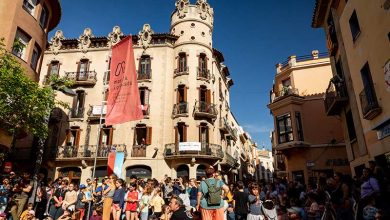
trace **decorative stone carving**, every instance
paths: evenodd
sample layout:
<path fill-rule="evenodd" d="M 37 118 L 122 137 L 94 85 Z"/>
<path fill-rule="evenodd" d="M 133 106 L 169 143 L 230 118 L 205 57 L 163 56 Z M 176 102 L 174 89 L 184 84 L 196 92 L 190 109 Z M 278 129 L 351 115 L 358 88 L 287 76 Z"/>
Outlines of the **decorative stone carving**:
<path fill-rule="evenodd" d="M 175 4 L 177 9 L 177 13 L 179 17 L 180 18 L 184 18 L 188 12 L 188 7 L 190 3 L 189 0 L 177 0 Z"/>
<path fill-rule="evenodd" d="M 152 38 L 152 34 L 154 34 L 154 33 L 149 24 L 144 24 L 142 31 L 139 32 L 138 36 L 139 40 L 138 41 L 138 45 L 143 47 L 144 50 L 146 50 L 149 46 L 151 42 Z"/>
<path fill-rule="evenodd" d="M 82 50 L 82 52 L 86 53 L 89 47 L 90 47 L 91 41 L 91 37 L 93 37 L 92 30 L 89 28 L 85 28 L 83 34 L 81 35 L 80 36 L 78 40 L 78 48 Z"/>
<path fill-rule="evenodd" d="M 121 39 L 122 36 L 124 35 L 119 26 L 115 26 L 114 25 L 113 30 L 110 34 L 109 32 L 108 39 L 108 46 L 111 47 L 118 43 Z"/>
<path fill-rule="evenodd" d="M 198 13 L 200 14 L 201 19 L 205 20 L 206 18 L 207 20 L 207 17 L 210 11 L 210 7 L 206 0 L 197 0 L 196 4 Z"/>
<path fill-rule="evenodd" d="M 65 38 L 63 34 L 62 30 L 58 30 L 54 33 L 56 34 L 51 38 L 50 44 L 50 50 L 53 51 L 54 54 L 58 54 L 60 49 L 61 49 L 62 44 L 61 40 L 64 40 Z"/>

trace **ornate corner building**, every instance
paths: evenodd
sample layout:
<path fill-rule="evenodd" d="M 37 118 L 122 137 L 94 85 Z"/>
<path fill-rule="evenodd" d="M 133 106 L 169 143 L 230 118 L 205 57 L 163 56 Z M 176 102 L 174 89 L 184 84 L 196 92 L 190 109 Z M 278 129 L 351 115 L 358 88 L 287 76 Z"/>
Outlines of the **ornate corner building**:
<path fill-rule="evenodd" d="M 123 178 L 134 174 L 140 177 L 150 177 L 162 179 L 165 174 L 173 177 L 198 178 L 202 176 L 207 165 L 216 165 L 232 182 L 238 178 L 240 166 L 246 166 L 247 158 L 240 164 L 240 153 L 239 126 L 230 109 L 229 89 L 233 84 L 228 68 L 223 64 L 224 60 L 223 54 L 212 46 L 213 22 L 213 10 L 206 0 L 198 0 L 195 5 L 191 5 L 188 0 L 177 0 L 175 10 L 171 16 L 171 24 L 169 33 L 155 33 L 150 24 L 145 24 L 138 34 L 132 36 L 140 98 L 144 116 L 142 120 L 111 126 L 103 126 L 99 133 L 99 122 L 100 114 L 105 114 L 106 109 L 104 101 L 107 99 L 111 53 L 111 47 L 125 37 L 120 28 L 116 26 L 108 36 L 99 37 L 93 35 L 92 29 L 86 28 L 78 39 L 67 39 L 59 29 L 51 40 L 43 62 L 40 83 L 45 84 L 50 76 L 56 74 L 74 80 L 74 90 L 78 96 L 73 98 L 60 94 L 56 95 L 59 100 L 70 103 L 71 110 L 56 109 L 52 112 L 50 120 L 50 134 L 47 144 L 45 157 L 48 162 L 44 165 L 52 177 L 65 176 L 75 182 L 82 181 L 92 176 L 93 160 L 97 156 L 96 176 L 106 176 L 108 152 L 113 149 L 126 152 L 123 168 Z"/>

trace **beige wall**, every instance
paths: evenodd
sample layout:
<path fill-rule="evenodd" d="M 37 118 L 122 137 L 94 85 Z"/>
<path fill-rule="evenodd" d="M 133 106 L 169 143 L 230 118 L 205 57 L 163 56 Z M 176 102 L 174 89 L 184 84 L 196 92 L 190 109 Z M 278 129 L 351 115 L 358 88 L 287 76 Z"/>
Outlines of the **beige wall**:
<path fill-rule="evenodd" d="M 226 151 L 226 140 L 221 138 L 219 127 L 219 117 L 227 115 L 236 128 L 238 124 L 228 109 L 225 108 L 225 102 L 229 102 L 229 95 L 224 96 L 223 102 L 219 98 L 219 79 L 222 78 L 222 92 L 229 90 L 213 56 L 211 41 L 212 18 L 209 13 L 206 20 L 200 19 L 195 6 L 189 6 L 189 11 L 183 19 L 177 17 L 176 11 L 172 16 L 171 32 L 179 36 L 175 44 L 150 44 L 145 51 L 141 44 L 134 45 L 135 64 L 138 70 L 138 60 L 143 54 L 150 55 L 151 59 L 152 79 L 148 81 L 139 81 L 137 86 L 150 88 L 149 106 L 150 110 L 149 117 L 141 120 L 122 124 L 114 125 L 113 144 L 126 144 L 128 153 L 123 168 L 123 176 L 127 167 L 138 165 L 148 165 L 152 170 L 152 177 L 162 179 L 165 174 L 175 177 L 177 167 L 182 164 L 188 164 L 191 178 L 196 176 L 196 168 L 201 164 L 213 164 L 218 161 L 211 159 L 204 159 L 196 158 L 196 163 L 190 166 L 191 158 L 172 160 L 165 160 L 163 155 L 166 144 L 175 143 L 174 127 L 179 122 L 184 122 L 187 126 L 187 142 L 199 142 L 199 125 L 203 122 L 207 123 L 209 130 L 209 143 L 223 146 L 223 150 Z M 107 45 L 97 48 L 87 48 L 86 52 L 76 49 L 59 50 L 58 54 L 50 50 L 46 52 L 40 78 L 42 84 L 48 71 L 48 65 L 53 59 L 61 62 L 60 75 L 64 75 L 65 72 L 72 72 L 77 70 L 77 62 L 84 57 L 91 61 L 89 70 L 95 70 L 97 74 L 97 83 L 91 87 L 79 87 L 74 90 L 82 89 L 86 91 L 85 110 L 83 119 L 69 121 L 69 126 L 80 126 L 81 132 L 80 145 L 84 145 L 88 123 L 88 117 L 86 113 L 90 105 L 99 105 L 102 98 L 104 72 L 107 70 L 107 62 L 110 55 L 110 49 Z M 215 121 L 197 120 L 192 116 L 195 103 L 200 98 L 198 89 L 202 84 L 212 91 L 211 103 L 217 104 L 217 110 L 222 105 L 222 112 L 218 112 L 218 116 Z M 142 124 L 152 127 L 152 144 L 146 148 L 146 158 L 131 157 L 135 124 Z M 187 85 L 187 100 L 189 104 L 189 116 L 173 118 L 172 114 L 173 106 L 176 102 L 176 89 L 180 85 Z M 206 53 L 208 61 L 208 68 L 212 76 L 211 81 L 197 80 L 198 57 L 200 53 Z M 174 77 L 174 71 L 177 67 L 177 57 L 180 52 L 187 52 L 187 65 L 189 69 L 189 74 Z M 98 124 L 94 123 L 90 127 L 89 145 L 97 145 Z M 88 168 L 83 169 L 81 182 L 92 175 L 88 170 L 92 167 L 92 163 L 88 162 Z M 80 162 L 57 162 L 56 167 L 65 166 L 77 166 Z M 58 93 L 57 99 L 71 103 L 74 98 Z M 158 150 L 156 157 L 152 158 L 156 148 Z M 184 35 L 177 34 L 184 30 Z M 190 39 L 195 34 L 195 40 Z M 195 22 L 195 27 L 190 26 Z M 200 32 L 206 32 L 205 36 Z"/>

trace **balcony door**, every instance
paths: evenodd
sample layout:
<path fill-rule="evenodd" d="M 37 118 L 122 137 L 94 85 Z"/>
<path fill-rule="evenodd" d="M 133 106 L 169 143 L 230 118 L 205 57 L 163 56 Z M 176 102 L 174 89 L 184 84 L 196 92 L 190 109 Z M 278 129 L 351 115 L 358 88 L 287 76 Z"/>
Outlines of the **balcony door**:
<path fill-rule="evenodd" d="M 188 113 L 187 106 L 187 89 L 185 85 L 179 85 L 177 89 L 177 99 L 176 103 L 177 107 L 177 111 L 179 114 Z"/>
<path fill-rule="evenodd" d="M 73 101 L 72 112 L 71 117 L 74 118 L 82 118 L 83 116 L 84 111 L 85 97 L 85 91 L 81 90 L 76 91 L 77 95 L 75 96 Z"/>
<path fill-rule="evenodd" d="M 179 151 L 179 143 L 182 142 L 187 142 L 187 125 L 186 127 L 185 123 L 178 123 L 176 127 L 175 128 L 175 152 L 178 153 Z"/>
<path fill-rule="evenodd" d="M 77 71 L 78 73 L 77 80 L 86 80 L 87 78 L 87 73 L 89 70 L 89 60 L 87 59 L 83 59 L 81 60 L 80 61 L 78 67 L 78 71 Z"/>
<path fill-rule="evenodd" d="M 211 97 L 210 90 L 207 89 L 207 87 L 203 86 L 202 85 L 199 89 L 199 111 L 202 112 L 208 112 L 209 106 L 211 102 Z"/>
<path fill-rule="evenodd" d="M 199 142 L 203 143 L 201 144 L 205 143 L 205 144 L 209 143 L 209 129 L 207 125 L 208 124 L 202 123 L 201 124 L 199 127 Z"/>
<path fill-rule="evenodd" d="M 150 75 L 151 69 L 151 60 L 150 56 L 146 55 L 145 55 L 141 57 L 139 65 L 139 75 L 138 79 L 148 79 Z"/>
<path fill-rule="evenodd" d="M 179 53 L 178 68 L 178 72 L 185 72 L 187 68 L 187 57 L 186 53 Z"/>

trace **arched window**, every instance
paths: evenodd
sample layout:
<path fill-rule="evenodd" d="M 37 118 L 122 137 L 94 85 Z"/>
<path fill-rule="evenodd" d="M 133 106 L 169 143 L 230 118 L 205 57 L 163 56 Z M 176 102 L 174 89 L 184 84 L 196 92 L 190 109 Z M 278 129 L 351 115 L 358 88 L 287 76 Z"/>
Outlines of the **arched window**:
<path fill-rule="evenodd" d="M 206 166 L 204 165 L 199 165 L 197 168 L 196 172 L 196 176 L 197 180 L 201 180 L 203 176 L 205 178 L 206 178 L 206 174 L 205 169 L 206 171 Z"/>
<path fill-rule="evenodd" d="M 189 180 L 189 169 L 187 165 L 183 164 L 184 165 L 180 165 L 176 170 L 177 174 L 177 177 L 182 177 L 182 179 L 186 181 Z"/>

